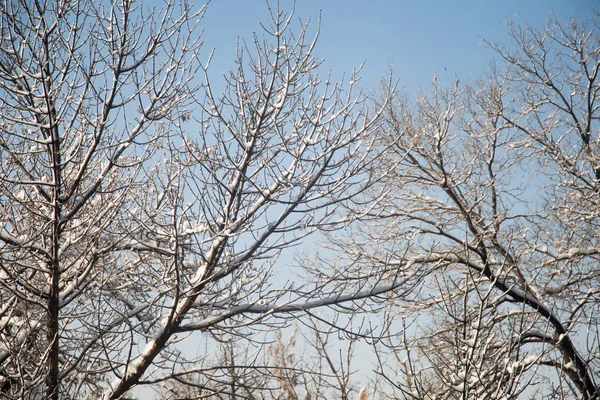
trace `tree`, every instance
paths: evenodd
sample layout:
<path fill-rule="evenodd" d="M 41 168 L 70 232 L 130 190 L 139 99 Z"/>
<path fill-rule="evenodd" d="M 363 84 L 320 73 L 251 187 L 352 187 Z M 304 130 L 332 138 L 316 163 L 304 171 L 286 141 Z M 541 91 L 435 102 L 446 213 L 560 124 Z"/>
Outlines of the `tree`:
<path fill-rule="evenodd" d="M 490 44 L 507 66 L 493 65 L 489 76 L 474 84 L 455 84 L 445 89 L 438 83 L 413 102 L 396 94 L 395 104 L 389 103 L 382 141 L 395 144 L 375 168 L 390 169 L 389 178 L 371 191 L 371 196 L 385 200 L 376 202 L 368 196 L 355 202 L 348 215 L 365 215 L 368 220 L 352 228 L 347 235 L 332 237 L 347 268 L 331 267 L 325 279 L 360 283 L 367 287 L 388 287 L 388 301 L 393 305 L 387 316 L 391 329 L 395 324 L 398 334 L 388 330 L 377 347 L 380 358 L 380 374 L 394 386 L 394 399 L 401 392 L 408 398 L 511 398 L 528 395 L 537 397 L 594 399 L 600 397 L 599 258 L 598 236 L 600 189 L 599 83 L 600 51 L 597 21 L 560 23 L 552 17 L 544 31 L 510 25 L 513 47 Z"/>
<path fill-rule="evenodd" d="M 289 399 L 289 394 L 298 383 L 298 378 L 302 372 L 301 368 L 294 359 L 293 348 L 293 337 L 285 344 L 282 339 L 281 331 L 277 331 L 275 342 L 269 345 L 266 352 L 263 346 L 250 353 L 251 348 L 244 344 L 237 346 L 235 337 L 220 344 L 216 362 L 209 359 L 202 360 L 204 365 L 196 365 L 197 370 L 207 365 L 202 377 L 196 376 L 196 381 L 190 381 L 189 376 L 182 380 L 175 376 L 161 389 L 161 399 L 222 399 L 226 400 L 235 399 Z"/>
<path fill-rule="evenodd" d="M 219 352 L 220 361 L 207 366 L 211 373 L 210 379 L 206 374 L 201 381 L 191 382 L 174 378 L 162 391 L 162 398 L 167 399 L 177 398 L 186 399 L 266 399 L 279 400 L 324 399 L 341 397 L 348 398 L 352 347 L 355 342 L 350 341 L 345 358 L 340 361 L 330 354 L 331 349 L 328 350 L 330 332 L 320 332 L 314 326 L 316 335 L 303 349 L 296 348 L 296 330 L 284 341 L 281 330 L 275 331 L 271 342 L 266 349 L 260 347 L 251 355 L 248 347 L 237 346 L 234 340 L 223 343 Z M 210 381 L 210 389 L 206 389 L 208 377 Z M 263 358 L 263 361 L 255 362 L 256 358 Z M 309 351 L 314 346 L 314 352 Z"/>
<path fill-rule="evenodd" d="M 233 337 L 242 342 L 261 345 L 254 332 L 285 324 L 289 314 L 346 300 L 337 296 L 315 299 L 300 285 L 278 284 L 274 277 L 276 256 L 319 228 L 335 228 L 335 211 L 340 204 L 370 186 L 370 177 L 362 172 L 367 166 L 380 111 L 371 109 L 356 87 L 355 73 L 348 84 L 320 78 L 315 72 L 321 61 L 312 55 L 317 37 L 309 38 L 307 23 L 292 34 L 293 14 L 269 7 L 271 22 L 264 26 L 264 39 L 258 35 L 238 47 L 237 69 L 226 75 L 223 95 L 215 93 L 207 74 L 208 62 L 201 64 L 198 26 L 204 11 L 169 1 L 150 11 L 132 0 L 113 2 L 35 0 L 4 3 L 0 6 L 2 39 L 0 50 L 0 164 L 0 390 L 4 398 L 64 398 L 89 397 L 120 398 L 133 387 L 193 376 L 210 384 L 210 375 L 194 367 L 207 357 L 181 352 L 181 342 L 200 333 L 214 340 Z"/>

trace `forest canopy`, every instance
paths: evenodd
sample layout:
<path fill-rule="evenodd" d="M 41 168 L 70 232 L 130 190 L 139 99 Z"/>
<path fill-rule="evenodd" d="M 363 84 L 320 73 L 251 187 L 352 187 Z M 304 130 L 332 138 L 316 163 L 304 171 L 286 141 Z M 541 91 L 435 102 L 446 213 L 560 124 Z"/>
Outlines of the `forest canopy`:
<path fill-rule="evenodd" d="M 257 21 L 257 34 L 239 41 L 233 70 L 210 76 L 212 53 L 201 45 L 206 8 L 168 0 L 151 9 L 141 1 L 14 0 L 0 6 L 0 397 L 10 399 L 128 398 L 145 386 L 165 398 L 245 399 L 504 399 L 528 397 L 596 399 L 600 397 L 600 281 L 598 229 L 600 223 L 599 34 L 597 19 L 562 20 L 551 16 L 543 29 L 510 23 L 508 43 L 484 42 L 497 55 L 487 71 L 469 82 L 433 83 L 415 96 L 403 90 L 390 72 L 376 94 L 359 86 L 360 67 L 336 80 L 322 65 L 318 44 L 320 21 L 301 21 L 287 5 L 267 1 L 268 21 Z M 367 346 L 375 364 L 370 367 L 354 356 L 357 346 Z M 359 368 L 369 382 L 361 388 L 352 383 Z M 290 262 L 281 255 L 308 248 Z M 190 351 L 189 343 L 203 343 L 202 351 Z M 309 350 L 299 351 L 298 340 Z"/>

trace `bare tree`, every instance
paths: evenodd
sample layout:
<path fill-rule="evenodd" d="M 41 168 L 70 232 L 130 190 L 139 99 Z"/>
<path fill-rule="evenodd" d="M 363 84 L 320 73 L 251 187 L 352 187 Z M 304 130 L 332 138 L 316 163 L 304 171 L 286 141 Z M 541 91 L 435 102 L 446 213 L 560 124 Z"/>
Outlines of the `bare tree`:
<path fill-rule="evenodd" d="M 301 345 L 297 344 L 297 330 L 293 331 L 288 337 L 284 338 L 281 330 L 275 331 L 273 335 L 267 334 L 272 340 L 265 350 L 262 346 L 251 352 L 249 346 L 236 346 L 236 339 L 221 344 L 219 352 L 220 361 L 207 363 L 205 374 L 193 374 L 195 381 L 186 381 L 177 376 L 161 389 L 161 398 L 201 399 L 300 400 L 312 400 L 338 398 L 351 399 L 355 397 L 351 393 L 358 392 L 351 387 L 352 368 L 356 369 L 353 352 L 357 340 L 340 341 L 339 333 L 330 326 L 325 330 L 321 329 L 315 321 L 311 321 L 310 329 L 300 337 Z M 346 346 L 339 346 L 340 342 Z"/>
<path fill-rule="evenodd" d="M 189 85 L 197 66 L 199 43 L 192 33 L 202 13 L 168 3 L 160 10 L 145 16 L 131 2 L 16 1 L 0 5 L 2 43 L 0 54 L 1 125 L 0 152 L 2 171 L 0 178 L 1 226 L 0 230 L 2 321 L 2 347 L 0 354 L 3 395 L 26 398 L 45 391 L 46 398 L 58 398 L 60 393 L 73 395 L 96 385 L 97 373 L 112 366 L 99 360 L 103 351 L 107 360 L 119 349 L 102 342 L 115 340 L 114 331 L 141 311 L 128 299 L 144 292 L 128 292 L 136 283 L 125 278 L 137 274 L 135 265 L 121 260 L 118 250 L 129 243 L 135 229 L 129 222 L 134 194 L 154 178 L 143 170 L 165 136 L 156 123 L 178 117 L 195 89 Z"/>
<path fill-rule="evenodd" d="M 247 346 L 245 341 L 238 345 L 238 337 L 231 337 L 228 341 L 220 343 L 216 359 L 204 358 L 201 365 L 195 364 L 195 373 L 186 372 L 179 376 L 172 376 L 160 390 L 161 398 L 168 399 L 178 398 L 183 399 L 221 399 L 225 400 L 236 399 L 289 399 L 299 383 L 299 376 L 304 373 L 295 358 L 293 335 L 287 342 L 282 339 L 281 331 L 276 331 L 275 341 L 269 344 L 266 349 L 262 346 L 254 348 Z M 210 342 L 206 348 L 208 353 Z"/>
<path fill-rule="evenodd" d="M 508 67 L 493 66 L 489 77 L 469 86 L 456 82 L 447 89 L 437 84 L 413 102 L 396 94 L 396 103 L 388 106 L 384 143 L 395 143 L 377 168 L 390 170 L 389 179 L 371 192 L 378 200 L 384 192 L 386 200 L 375 202 L 367 196 L 360 203 L 356 198 L 350 215 L 364 215 L 366 221 L 331 239 L 344 256 L 319 276 L 325 280 L 389 289 L 390 310 L 387 319 L 401 332 L 398 337 L 389 329 L 378 347 L 382 375 L 393 385 L 391 397 L 396 398 L 399 390 L 408 398 L 511 398 L 521 396 L 594 399 L 600 397 L 599 267 L 600 248 L 598 242 L 600 166 L 599 105 L 600 38 L 596 21 L 561 23 L 551 18 L 545 31 L 511 26 L 514 48 L 492 44 Z"/>
<path fill-rule="evenodd" d="M 317 37 L 309 38 L 308 24 L 295 24 L 292 15 L 270 7 L 271 20 L 260 34 L 238 47 L 237 69 L 227 75 L 223 95 L 215 93 L 208 78 L 207 65 L 200 65 L 197 27 L 204 10 L 193 11 L 184 3 L 167 2 L 151 11 L 135 1 L 37 1 L 4 2 L 0 7 L 2 43 L 0 49 L 0 258 L 0 390 L 4 398 L 60 398 L 89 397 L 120 398 L 133 387 L 206 372 L 193 367 L 207 357 L 183 352 L 181 342 L 200 333 L 217 341 L 234 336 L 242 343 L 261 344 L 253 332 L 284 324 L 289 314 L 360 297 L 365 294 L 312 298 L 308 289 L 275 280 L 275 262 L 282 250 L 298 243 L 319 227 L 335 226 L 336 207 L 369 186 L 370 176 L 363 174 L 380 112 L 369 109 L 355 86 L 355 73 L 347 84 L 320 77 L 315 72 L 321 61 L 312 55 Z M 244 327 L 252 327 L 253 333 L 242 336 Z"/>

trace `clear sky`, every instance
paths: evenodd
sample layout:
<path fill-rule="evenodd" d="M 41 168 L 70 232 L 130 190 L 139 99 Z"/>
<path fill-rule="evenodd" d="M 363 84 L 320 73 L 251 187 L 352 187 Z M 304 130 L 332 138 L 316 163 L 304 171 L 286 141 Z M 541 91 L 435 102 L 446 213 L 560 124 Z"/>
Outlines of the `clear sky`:
<path fill-rule="evenodd" d="M 440 79 L 460 76 L 461 80 L 479 76 L 493 56 L 493 52 L 480 43 L 482 38 L 507 42 L 507 21 L 511 20 L 517 23 L 529 23 L 535 27 L 542 27 L 551 12 L 563 20 L 574 16 L 591 17 L 600 9 L 600 0 L 367 0 L 296 0 L 296 16 L 304 20 L 311 15 L 314 23 L 321 12 L 322 18 L 321 34 L 315 54 L 325 60 L 323 74 L 330 69 L 338 75 L 366 61 L 361 82 L 366 88 L 376 88 L 380 78 L 392 64 L 395 77 L 411 91 L 430 83 L 435 72 Z M 215 78 L 225 69 L 231 68 L 237 37 L 250 38 L 253 31 L 260 31 L 259 21 L 265 21 L 268 15 L 264 0 L 211 0 L 204 23 L 206 50 L 216 48 L 212 74 Z M 281 0 L 281 7 L 289 9 L 294 5 L 291 0 Z"/>

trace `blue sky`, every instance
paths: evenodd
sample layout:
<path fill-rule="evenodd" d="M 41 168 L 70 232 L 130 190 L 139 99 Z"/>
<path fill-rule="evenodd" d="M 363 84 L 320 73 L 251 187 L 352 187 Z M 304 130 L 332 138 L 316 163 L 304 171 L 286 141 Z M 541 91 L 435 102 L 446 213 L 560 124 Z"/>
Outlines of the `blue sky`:
<path fill-rule="evenodd" d="M 493 56 L 493 52 L 481 44 L 481 38 L 507 42 L 507 21 L 511 20 L 517 23 L 529 23 L 536 28 L 544 26 L 546 18 L 552 13 L 564 20 L 574 16 L 591 17 L 600 9 L 599 0 L 431 0 L 296 0 L 296 16 L 304 20 L 311 15 L 316 29 L 316 20 L 321 12 L 322 18 L 321 34 L 315 54 L 325 60 L 321 73 L 331 71 L 338 76 L 344 71 L 348 72 L 366 60 L 361 82 L 365 88 L 376 88 L 380 78 L 392 64 L 395 77 L 411 91 L 429 85 L 435 72 L 439 79 L 453 79 L 456 73 L 462 80 L 480 76 Z M 266 20 L 268 15 L 264 0 L 211 0 L 203 25 L 205 32 L 205 54 L 214 47 L 216 52 L 211 75 L 216 78 L 233 65 L 237 37 L 250 38 L 253 31 L 261 31 L 259 22 Z M 292 0 L 281 0 L 282 9 L 290 9 L 293 5 Z"/>

